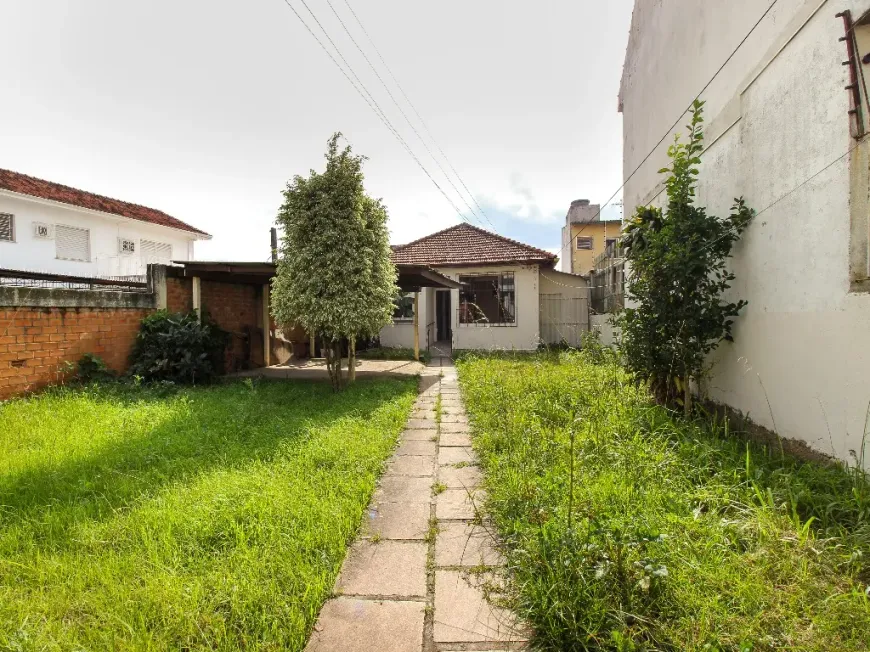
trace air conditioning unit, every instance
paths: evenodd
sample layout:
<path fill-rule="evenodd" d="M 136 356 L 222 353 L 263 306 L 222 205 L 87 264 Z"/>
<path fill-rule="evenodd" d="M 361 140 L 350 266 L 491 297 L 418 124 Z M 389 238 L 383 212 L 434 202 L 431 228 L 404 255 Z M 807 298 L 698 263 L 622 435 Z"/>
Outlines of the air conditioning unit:
<path fill-rule="evenodd" d="M 44 223 L 35 222 L 32 224 L 33 228 L 33 237 L 36 239 L 50 240 L 54 238 L 54 231 L 52 225 Z"/>
<path fill-rule="evenodd" d="M 119 238 L 119 252 L 122 254 L 134 254 L 136 251 L 136 244 L 134 240 L 129 239 Z"/>

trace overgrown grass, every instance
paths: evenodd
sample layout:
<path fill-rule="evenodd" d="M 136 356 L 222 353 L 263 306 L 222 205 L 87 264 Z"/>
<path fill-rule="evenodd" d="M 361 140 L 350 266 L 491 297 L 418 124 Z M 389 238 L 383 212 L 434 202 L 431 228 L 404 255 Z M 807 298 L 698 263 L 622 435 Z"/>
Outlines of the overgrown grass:
<path fill-rule="evenodd" d="M 404 348 L 376 347 L 356 352 L 359 359 L 403 361 L 405 360 L 414 361 L 414 349 Z M 431 354 L 429 351 L 420 349 L 420 361 L 427 364 L 431 359 Z"/>
<path fill-rule="evenodd" d="M 458 364 L 462 389 L 473 424 L 474 442 L 485 468 L 490 510 L 505 541 L 519 611 L 534 626 L 537 646 L 550 650 L 870 650 L 870 488 L 862 474 L 837 467 L 806 463 L 749 444 L 729 431 L 726 424 L 682 423 L 657 405 L 615 364 L 594 364 L 577 354 L 546 354 L 530 358 L 468 356 Z"/>
<path fill-rule="evenodd" d="M 217 649 L 302 650 L 322 602 L 329 595 L 349 541 L 353 538 L 377 478 L 411 408 L 417 379 L 360 382 L 335 395 L 327 383 L 242 383 L 183 391 L 168 397 L 121 387 L 57 391 L 0 405 L 0 650 L 129 650 Z"/>

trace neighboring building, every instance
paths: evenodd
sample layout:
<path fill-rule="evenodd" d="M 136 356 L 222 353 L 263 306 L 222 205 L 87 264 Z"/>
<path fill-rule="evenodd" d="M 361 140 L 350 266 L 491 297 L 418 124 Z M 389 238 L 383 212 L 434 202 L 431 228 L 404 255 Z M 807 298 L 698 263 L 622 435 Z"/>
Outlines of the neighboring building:
<path fill-rule="evenodd" d="M 588 329 L 587 283 L 584 279 L 554 270 L 557 257 L 553 254 L 463 223 L 407 244 L 393 247 L 393 259 L 396 264 L 425 266 L 462 284 L 462 289 L 445 290 L 424 287 L 418 297 L 418 324 L 422 349 L 437 342 L 454 349 L 505 349 L 534 350 L 542 342 L 556 344 L 563 340 L 572 344 L 578 344 L 580 333 Z M 399 301 L 394 317 L 395 323 L 381 330 L 382 346 L 414 348 L 413 316 L 414 294 L 409 294 Z"/>
<path fill-rule="evenodd" d="M 566 224 L 562 229 L 562 254 L 566 257 L 562 263 L 563 271 L 574 274 L 586 275 L 594 268 L 594 260 L 605 251 L 608 246 L 613 247 L 620 235 L 621 220 L 601 220 L 601 205 L 591 203 L 586 199 L 579 199 L 572 202 L 566 217 Z"/>
<path fill-rule="evenodd" d="M 160 211 L 102 196 L 6 170 L 0 169 L 0 268 L 47 272 L 81 276 L 132 276 L 145 274 L 147 263 L 167 263 L 171 260 L 193 260 L 194 241 L 211 238 L 208 234 Z"/>
<path fill-rule="evenodd" d="M 731 266 L 736 276 L 732 297 L 749 300 L 734 327 L 735 344 L 722 343 L 705 389 L 713 399 L 734 407 L 781 436 L 801 440 L 821 451 L 847 460 L 862 450 L 870 392 L 870 238 L 868 199 L 870 150 L 866 134 L 870 128 L 865 80 L 870 74 L 870 65 L 860 63 L 870 54 L 870 0 L 841 0 L 835 4 L 811 0 L 780 0 L 703 93 L 706 149 L 700 169 L 697 202 L 713 214 L 727 215 L 735 197 L 743 196 L 759 213 L 735 247 Z M 624 128 L 625 212 L 630 215 L 638 205 L 665 202 L 660 170 L 667 162 L 668 130 L 753 27 L 770 3 L 753 0 L 686 0 L 678 3 L 636 0 L 619 99 Z M 852 31 L 835 12 L 849 9 L 856 25 Z M 645 163 L 644 158 L 664 135 L 663 143 Z"/>

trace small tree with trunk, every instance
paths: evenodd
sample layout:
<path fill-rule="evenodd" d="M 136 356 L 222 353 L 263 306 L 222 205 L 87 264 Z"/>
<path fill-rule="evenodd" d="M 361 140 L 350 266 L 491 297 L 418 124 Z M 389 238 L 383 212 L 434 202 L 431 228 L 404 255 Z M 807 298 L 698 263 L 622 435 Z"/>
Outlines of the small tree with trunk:
<path fill-rule="evenodd" d="M 696 180 L 703 144 L 702 122 L 703 102 L 695 101 L 687 144 L 683 144 L 678 136 L 668 152 L 672 165 L 659 171 L 665 175 L 668 200 L 666 212 L 651 206 L 640 206 L 627 225 L 622 240 L 630 266 L 626 295 L 635 305 L 625 309 L 619 320 L 622 331 L 622 350 L 629 368 L 649 383 L 660 401 L 682 403 L 687 416 L 692 410 L 691 384 L 702 376 L 706 358 L 723 340 L 732 341 L 732 322 L 746 304 L 743 300 L 723 301 L 723 295 L 735 277 L 725 266 L 733 246 L 755 214 L 741 198 L 736 199 L 730 215 L 725 220 L 708 214 L 704 208 L 695 205 Z"/>
<path fill-rule="evenodd" d="M 335 390 L 342 388 L 342 349 L 346 341 L 349 351 L 348 379 L 352 381 L 355 375 L 355 342 L 358 337 L 373 337 L 392 320 L 393 301 L 398 291 L 396 269 L 391 260 L 387 226 L 387 212 L 381 201 L 366 196 L 362 168 L 365 157 L 354 155 L 349 146 L 339 151 L 338 142 L 341 134 L 336 132 L 328 142 L 326 170 L 321 173 L 311 170 L 307 177 L 296 175 L 283 192 L 284 200 L 276 219 L 284 232 L 272 294 L 272 312 L 278 323 L 299 325 L 322 340 L 330 378 Z"/>

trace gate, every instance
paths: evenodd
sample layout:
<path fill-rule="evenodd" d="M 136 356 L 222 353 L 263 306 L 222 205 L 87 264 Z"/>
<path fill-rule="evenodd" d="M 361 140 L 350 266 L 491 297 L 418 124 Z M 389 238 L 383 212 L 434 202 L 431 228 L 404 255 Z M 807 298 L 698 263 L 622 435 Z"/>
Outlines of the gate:
<path fill-rule="evenodd" d="M 540 294 L 540 336 L 543 343 L 551 345 L 566 344 L 573 347 L 580 347 L 582 333 L 589 330 L 587 298 L 583 297 L 567 297 L 557 294 Z"/>

